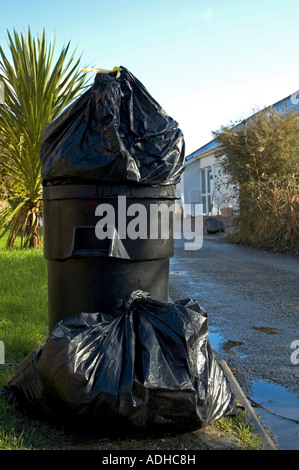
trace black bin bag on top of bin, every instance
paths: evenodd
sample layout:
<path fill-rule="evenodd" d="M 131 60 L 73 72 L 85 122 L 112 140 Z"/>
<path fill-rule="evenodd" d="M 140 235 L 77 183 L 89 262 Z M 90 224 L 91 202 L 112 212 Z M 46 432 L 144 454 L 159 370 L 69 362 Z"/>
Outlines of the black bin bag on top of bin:
<path fill-rule="evenodd" d="M 100 182 L 139 183 L 148 185 L 177 184 L 184 169 L 184 137 L 176 121 L 169 117 L 138 80 L 125 68 L 121 66 L 121 72 L 97 73 L 93 85 L 57 118 L 46 126 L 42 137 L 41 148 L 41 173 L 43 185 L 68 183 Z"/>
<path fill-rule="evenodd" d="M 97 313 L 91 314 L 84 313 L 60 321 L 54 329 L 43 347 L 29 355 L 11 381 L 5 388 L 6 395 L 21 407 L 64 420 L 72 419 L 105 429 L 109 423 L 125 422 L 129 426 L 140 428 L 168 425 L 172 427 L 193 429 L 203 427 L 224 415 L 236 413 L 235 398 L 222 369 L 208 341 L 207 318 L 204 310 L 195 302 L 190 300 L 171 303 L 156 301 L 143 291 L 135 291 L 123 300 L 118 318 L 113 318 L 106 314 Z"/>

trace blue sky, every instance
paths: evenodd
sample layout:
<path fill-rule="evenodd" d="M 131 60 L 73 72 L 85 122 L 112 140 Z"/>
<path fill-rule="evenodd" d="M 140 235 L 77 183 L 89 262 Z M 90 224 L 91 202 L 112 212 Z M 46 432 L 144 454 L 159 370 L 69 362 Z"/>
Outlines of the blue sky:
<path fill-rule="evenodd" d="M 299 0 L 142 0 L 88 0 L 53 0 L 49 1 L 17 0 L 11 2 L 0 0 L 0 44 L 9 56 L 7 45 L 7 30 L 21 32 L 29 26 L 35 35 L 44 28 L 49 42 L 56 34 L 56 46 L 58 51 L 66 42 L 71 41 L 71 48 L 77 47 L 77 55 L 82 54 L 82 65 L 109 69 L 121 65 L 130 70 L 144 85 L 170 116 L 177 120 L 185 136 L 187 155 L 212 139 L 211 131 L 216 130 L 232 121 L 249 116 L 255 110 L 274 103 L 299 89 Z"/>

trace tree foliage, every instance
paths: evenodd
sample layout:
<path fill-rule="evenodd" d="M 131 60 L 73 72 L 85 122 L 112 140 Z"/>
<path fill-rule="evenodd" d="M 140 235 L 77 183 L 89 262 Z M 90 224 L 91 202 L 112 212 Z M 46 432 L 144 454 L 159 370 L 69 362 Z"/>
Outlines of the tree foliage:
<path fill-rule="evenodd" d="M 45 30 L 34 39 L 28 27 L 28 31 L 19 35 L 15 30 L 12 36 L 8 31 L 8 42 L 11 58 L 7 58 L 1 46 L 0 49 L 0 79 L 4 84 L 4 103 L 0 107 L 0 172 L 3 184 L 8 195 L 8 203 L 0 208 L 0 224 L 1 236 L 9 231 L 8 247 L 13 246 L 16 236 L 21 232 L 21 247 L 38 247 L 40 242 L 41 189 L 40 144 L 45 126 L 54 119 L 75 99 L 86 84 L 86 75 L 81 71 L 80 58 L 75 60 L 75 51 L 70 53 L 70 42 L 62 49 L 55 63 L 53 62 L 55 51 L 55 40 L 47 46 Z"/>
<path fill-rule="evenodd" d="M 272 107 L 256 113 L 249 119 L 234 127 L 223 127 L 214 134 L 220 144 L 217 157 L 222 159 L 224 170 L 229 176 L 231 183 L 238 184 L 239 188 L 239 240 L 278 250 L 287 250 L 299 252 L 299 119 L 297 113 L 286 108 L 284 112 L 278 112 Z"/>

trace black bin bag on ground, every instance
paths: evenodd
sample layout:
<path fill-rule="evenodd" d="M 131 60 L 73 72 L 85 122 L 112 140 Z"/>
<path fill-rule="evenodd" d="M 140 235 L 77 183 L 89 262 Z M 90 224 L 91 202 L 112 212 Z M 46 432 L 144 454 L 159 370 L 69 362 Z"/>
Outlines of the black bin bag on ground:
<path fill-rule="evenodd" d="M 41 175 L 44 186 L 67 182 L 72 184 L 93 182 L 108 183 L 138 183 L 148 185 L 177 184 L 184 169 L 184 138 L 177 122 L 167 115 L 160 105 L 153 98 L 139 80 L 125 68 L 121 67 L 121 72 L 97 73 L 93 85 L 57 118 L 46 126 L 42 138 L 40 155 L 41 159 Z"/>
<path fill-rule="evenodd" d="M 69 419 L 95 425 L 99 429 L 105 429 L 109 424 L 121 421 L 134 428 L 144 428 L 165 426 L 194 429 L 203 427 L 224 415 L 236 413 L 235 398 L 222 369 L 209 343 L 206 312 L 194 301 L 188 300 L 173 303 L 156 301 L 143 291 L 134 291 L 131 295 L 122 300 L 119 315 L 115 318 L 99 313 L 90 314 L 84 313 L 59 321 L 44 346 L 27 357 L 14 377 L 5 388 L 6 396 L 26 410 L 33 410 L 65 422 Z"/>

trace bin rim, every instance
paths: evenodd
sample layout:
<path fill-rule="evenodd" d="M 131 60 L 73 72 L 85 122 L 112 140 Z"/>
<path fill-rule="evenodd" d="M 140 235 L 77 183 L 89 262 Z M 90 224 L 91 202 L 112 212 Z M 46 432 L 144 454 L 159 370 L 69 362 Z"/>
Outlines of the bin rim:
<path fill-rule="evenodd" d="M 171 199 L 176 200 L 176 185 L 160 186 L 151 186 L 115 184 L 69 184 L 67 185 L 55 185 L 43 187 L 42 196 L 42 200 L 73 199 L 88 199 L 111 198 L 116 198 L 120 196 L 126 196 L 127 198 L 142 199 Z"/>

